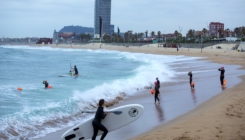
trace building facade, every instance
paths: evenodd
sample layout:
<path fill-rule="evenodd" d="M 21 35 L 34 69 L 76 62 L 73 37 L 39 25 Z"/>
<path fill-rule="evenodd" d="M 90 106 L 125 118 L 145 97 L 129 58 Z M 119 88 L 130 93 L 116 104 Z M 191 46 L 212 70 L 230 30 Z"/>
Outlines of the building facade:
<path fill-rule="evenodd" d="M 95 0 L 94 17 L 94 34 L 96 37 L 99 33 L 100 35 L 100 16 L 102 19 L 102 35 L 105 34 L 111 35 L 111 0 Z"/>
<path fill-rule="evenodd" d="M 224 24 L 219 22 L 211 22 L 209 25 L 209 35 L 213 36 L 213 35 L 218 37 L 222 35 L 219 34 L 219 31 L 220 29 L 223 34 L 224 30 Z"/>
<path fill-rule="evenodd" d="M 110 28 L 111 36 L 114 32 L 114 25 L 110 25 Z"/>

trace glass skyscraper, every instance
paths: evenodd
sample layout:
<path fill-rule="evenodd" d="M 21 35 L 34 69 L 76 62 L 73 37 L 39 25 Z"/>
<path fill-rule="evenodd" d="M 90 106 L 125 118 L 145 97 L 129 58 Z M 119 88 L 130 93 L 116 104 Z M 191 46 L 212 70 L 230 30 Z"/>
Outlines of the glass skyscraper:
<path fill-rule="evenodd" d="M 102 35 L 105 34 L 106 34 L 110 35 L 111 33 L 111 26 L 110 28 L 111 20 L 111 0 L 95 0 L 95 5 L 94 22 L 94 34 L 99 34 L 100 32 L 100 16 L 102 19 Z"/>

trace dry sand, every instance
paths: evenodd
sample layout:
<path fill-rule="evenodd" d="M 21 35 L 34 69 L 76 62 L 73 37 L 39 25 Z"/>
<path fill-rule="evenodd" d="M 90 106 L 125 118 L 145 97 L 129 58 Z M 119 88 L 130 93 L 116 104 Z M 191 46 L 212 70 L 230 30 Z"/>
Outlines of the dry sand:
<path fill-rule="evenodd" d="M 195 140 L 199 139 L 204 140 L 245 140 L 245 76 L 241 76 L 242 82 L 230 89 L 226 89 L 220 94 L 214 97 L 203 104 L 199 106 L 190 112 L 156 128 L 151 131 L 134 138 L 134 140 L 178 140 Z M 178 52 L 177 52 L 176 48 L 158 48 L 157 45 L 143 46 L 140 47 L 136 46 L 131 46 L 127 47 L 119 46 L 102 45 L 101 47 L 102 49 L 123 51 L 129 52 L 150 53 L 154 54 L 175 55 L 195 56 L 202 57 L 206 57 L 206 59 L 222 64 L 241 65 L 244 70 L 245 63 L 245 53 L 226 49 L 215 49 L 210 47 L 203 49 L 196 49 L 180 48 Z M 76 48 L 89 49 L 100 49 L 99 44 L 88 44 L 86 45 L 52 45 L 52 47 Z"/>

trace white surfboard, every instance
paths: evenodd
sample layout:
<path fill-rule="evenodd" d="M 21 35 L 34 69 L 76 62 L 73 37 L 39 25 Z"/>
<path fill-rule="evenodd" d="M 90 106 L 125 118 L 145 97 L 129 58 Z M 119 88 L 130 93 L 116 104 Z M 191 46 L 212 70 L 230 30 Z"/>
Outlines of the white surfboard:
<path fill-rule="evenodd" d="M 57 75 L 60 77 L 67 77 L 72 75 Z"/>
<path fill-rule="evenodd" d="M 129 104 L 131 105 L 127 105 L 119 107 L 109 110 L 110 111 L 119 111 L 123 113 L 119 114 L 115 113 L 112 112 L 105 117 L 101 122 L 108 130 L 109 132 L 115 130 L 131 123 L 136 120 L 143 114 L 144 108 L 142 105 L 136 104 Z M 75 126 L 64 133 L 61 138 L 63 140 L 83 140 L 87 139 L 92 138 L 93 134 L 93 129 L 92 122 L 94 118 L 93 116 L 92 118 L 81 124 Z M 99 131 L 97 136 L 102 134 L 104 132 L 100 131 Z"/>

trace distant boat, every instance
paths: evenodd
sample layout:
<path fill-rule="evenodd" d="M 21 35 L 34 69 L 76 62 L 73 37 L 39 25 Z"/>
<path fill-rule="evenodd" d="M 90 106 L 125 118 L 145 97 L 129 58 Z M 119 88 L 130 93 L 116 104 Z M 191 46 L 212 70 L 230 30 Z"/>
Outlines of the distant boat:
<path fill-rule="evenodd" d="M 70 38 L 74 36 L 75 36 L 75 32 L 61 32 L 63 33 L 59 33 L 58 36 L 61 37 L 66 38 Z"/>

